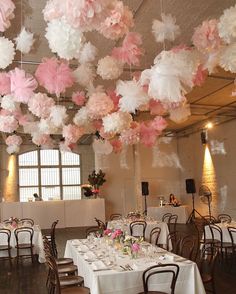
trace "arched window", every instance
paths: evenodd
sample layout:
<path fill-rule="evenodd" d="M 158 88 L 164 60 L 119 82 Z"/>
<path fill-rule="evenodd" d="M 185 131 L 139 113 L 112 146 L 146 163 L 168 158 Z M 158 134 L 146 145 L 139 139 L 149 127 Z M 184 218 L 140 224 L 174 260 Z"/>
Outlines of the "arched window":
<path fill-rule="evenodd" d="M 81 199 L 81 190 L 80 186 L 81 182 L 80 155 L 74 153 L 66 152 L 62 153 L 58 150 L 52 150 L 37 150 L 21 154 L 18 156 L 19 184 L 19 189 L 20 201 L 28 201 L 29 197 L 33 197 L 33 194 L 36 193 L 44 199 L 42 200 L 62 199 L 66 200 L 73 199 Z"/>

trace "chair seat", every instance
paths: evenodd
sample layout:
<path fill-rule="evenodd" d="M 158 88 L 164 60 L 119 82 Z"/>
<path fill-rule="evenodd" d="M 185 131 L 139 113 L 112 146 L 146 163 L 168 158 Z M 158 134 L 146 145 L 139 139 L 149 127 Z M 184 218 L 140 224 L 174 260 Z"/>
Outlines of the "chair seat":
<path fill-rule="evenodd" d="M 62 287 L 70 286 L 74 285 L 78 286 L 77 285 L 83 286 L 84 282 L 84 281 L 83 277 L 79 276 L 66 276 L 64 277 L 59 277 L 60 285 Z"/>
<path fill-rule="evenodd" d="M 69 258 L 57 258 L 56 260 L 56 264 L 59 266 L 64 265 L 68 265 L 73 264 L 73 259 Z"/>
<path fill-rule="evenodd" d="M 10 246 L 9 248 L 8 245 L 0 245 L 0 250 L 7 250 L 13 248 Z"/>
<path fill-rule="evenodd" d="M 16 244 L 15 248 L 22 249 L 27 249 L 35 246 L 32 244 L 32 245 L 29 243 L 22 243 L 17 245 Z"/>
<path fill-rule="evenodd" d="M 73 265 L 67 265 L 63 266 L 64 265 L 58 267 L 58 273 L 61 274 L 69 273 L 73 273 L 77 271 L 77 266 Z"/>
<path fill-rule="evenodd" d="M 67 287 L 69 288 L 65 288 L 61 289 L 61 293 L 64 294 L 64 293 L 67 294 L 90 294 L 90 289 L 85 287 Z"/>

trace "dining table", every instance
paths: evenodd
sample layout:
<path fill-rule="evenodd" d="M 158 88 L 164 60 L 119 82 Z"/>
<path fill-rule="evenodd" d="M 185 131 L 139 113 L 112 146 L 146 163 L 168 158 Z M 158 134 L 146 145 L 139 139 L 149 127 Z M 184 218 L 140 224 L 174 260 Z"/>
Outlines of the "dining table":
<path fill-rule="evenodd" d="M 232 227 L 236 228 L 236 221 L 233 221 L 229 223 L 225 222 L 218 223 L 214 224 L 221 228 L 222 234 L 222 241 L 225 242 L 231 242 L 231 238 L 228 229 L 228 227 Z M 206 239 L 211 239 L 212 237 L 211 231 L 209 225 L 206 225 L 204 229 L 205 229 L 205 233 Z M 214 233 L 214 236 L 213 236 L 215 240 L 219 240 L 220 242 L 220 234 L 216 233 Z M 234 240 L 235 242 L 236 244 L 236 240 Z"/>
<path fill-rule="evenodd" d="M 33 249 L 33 254 L 38 255 L 38 259 L 39 263 L 44 263 L 45 261 L 45 257 L 43 243 L 43 239 L 41 229 L 39 225 L 35 225 L 33 226 L 32 227 L 34 232 L 32 242 L 34 246 Z M 20 226 L 14 227 L 9 224 L 0 223 L 0 229 L 5 228 L 11 231 L 10 243 L 11 249 L 11 257 L 14 257 L 13 258 L 17 256 L 17 251 L 15 247 L 16 245 L 16 240 L 14 232 L 16 228 L 23 228 L 23 226 Z M 29 243 L 29 239 L 28 234 L 23 233 L 19 235 L 19 243 Z M 0 245 L 6 245 L 7 243 L 6 238 L 1 235 L 0 241 Z M 6 251 L 0 251 L 0 257 L 4 257 L 8 256 L 8 252 Z M 24 249 L 26 250 L 20 250 L 20 254 L 30 254 L 29 249 Z"/>
<path fill-rule="evenodd" d="M 67 240 L 64 256 L 73 259 L 74 264 L 78 266 L 78 275 L 83 276 L 85 286 L 90 287 L 90 294 L 136 294 L 143 291 L 142 275 L 144 270 L 151 266 L 168 263 L 178 264 L 180 269 L 176 284 L 175 294 L 204 294 L 205 291 L 197 265 L 193 262 L 169 252 L 159 247 L 151 245 L 146 242 L 142 245 L 137 257 L 133 258 L 125 253 L 121 250 L 116 248 L 107 242 L 106 238 L 94 238 Z M 149 290 L 156 290 L 170 293 L 170 283 L 168 274 L 164 274 L 151 279 L 149 286 Z"/>
<path fill-rule="evenodd" d="M 165 248 L 167 244 L 167 237 L 169 233 L 169 229 L 167 223 L 155 220 L 150 219 L 146 219 L 146 224 L 147 224 L 145 232 L 145 240 L 149 242 L 150 240 L 150 233 L 153 228 L 158 227 L 161 229 L 160 235 L 158 240 L 158 244 L 163 245 Z M 107 225 L 107 228 L 112 229 L 120 229 L 125 232 L 129 235 L 131 234 L 130 229 L 130 223 L 135 220 L 133 219 L 125 218 L 127 219 L 121 219 L 117 220 L 109 221 Z M 139 237 L 142 233 L 142 228 L 141 226 L 134 229 L 134 234 Z"/>

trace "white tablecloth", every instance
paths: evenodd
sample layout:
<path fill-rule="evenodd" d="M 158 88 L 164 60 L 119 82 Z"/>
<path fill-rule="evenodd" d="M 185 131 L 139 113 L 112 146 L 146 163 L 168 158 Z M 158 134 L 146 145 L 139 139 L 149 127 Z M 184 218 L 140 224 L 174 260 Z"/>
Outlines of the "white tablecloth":
<path fill-rule="evenodd" d="M 184 205 L 182 205 L 178 207 L 174 207 L 169 205 L 164 205 L 166 206 L 158 207 L 148 207 L 147 210 L 147 215 L 159 221 L 161 221 L 164 214 L 169 213 L 178 215 L 178 218 L 177 223 L 186 223 L 188 219 L 189 215 L 189 207 Z"/>
<path fill-rule="evenodd" d="M 130 257 L 125 256 L 117 258 L 117 265 L 114 269 L 95 271 L 93 269 L 93 265 L 84 258 L 84 254 L 80 253 L 78 247 L 74 246 L 71 240 L 66 242 L 65 257 L 72 258 L 74 262 L 78 267 L 78 274 L 84 277 L 85 285 L 90 288 L 91 294 L 136 294 L 139 292 L 143 291 L 142 276 L 143 270 L 155 263 L 160 262 L 158 257 L 150 259 L 130 259 Z M 175 290 L 175 294 L 204 294 L 205 292 L 204 288 L 197 265 L 190 261 L 180 261 L 176 263 L 180 266 L 180 270 Z M 152 280 L 150 290 L 154 290 L 154 288 L 158 286 L 158 291 L 168 291 L 169 281 L 162 275 L 161 279 Z M 132 271 L 119 271 L 119 265 L 124 265 L 128 263 L 133 269 Z M 162 263 L 169 263 L 174 261 L 163 260 Z"/>
<path fill-rule="evenodd" d="M 45 257 L 43 247 L 43 240 L 41 230 L 39 226 L 37 225 L 36 225 L 33 227 L 34 231 L 33 239 L 34 249 L 34 254 L 36 254 L 40 257 L 38 257 L 38 261 L 41 263 L 44 263 L 45 261 Z M 12 257 L 16 257 L 17 253 L 15 246 L 16 246 L 16 241 L 14 233 L 14 229 L 11 229 L 11 235 L 10 244 L 12 247 L 11 251 L 11 255 Z M 26 242 L 28 243 L 28 235 L 24 240 L 24 235 L 20 234 L 19 237 L 19 243 Z M 3 257 L 8 255 L 8 252 L 6 251 L 0 251 L 0 257 Z M 6 243 L 4 239 L 1 234 L 0 245 L 6 245 Z M 27 252 L 22 250 L 20 250 L 20 254 L 21 254 L 25 253 L 30 254 L 30 253 L 29 249 Z M 9 226 L 8 229 L 10 229 Z"/>
<path fill-rule="evenodd" d="M 160 244 L 166 245 L 167 240 L 167 236 L 169 233 L 168 225 L 167 224 L 163 222 L 153 221 L 146 221 L 147 225 L 145 233 L 145 240 L 148 241 L 149 241 L 150 237 L 150 233 L 153 228 L 156 227 L 160 227 L 161 229 L 161 231 L 158 242 Z M 130 230 L 129 225 L 131 222 L 132 221 L 130 221 L 116 220 L 108 222 L 108 228 L 113 229 L 121 229 L 122 231 L 126 231 L 130 236 Z M 137 228 L 137 231 L 134 231 L 134 235 L 139 236 L 137 235 L 142 235 L 142 230 L 141 226 Z"/>
<path fill-rule="evenodd" d="M 230 234 L 229 234 L 228 230 L 228 226 L 233 227 L 235 227 L 236 229 L 236 223 L 234 222 L 233 222 L 229 224 L 223 224 L 219 223 L 215 224 L 220 227 L 222 231 L 223 237 L 223 242 L 231 242 Z M 209 226 L 205 226 L 206 239 L 208 239 L 212 238 L 211 233 Z M 214 239 L 219 240 L 220 240 L 220 235 L 217 233 L 214 234 Z M 236 239 L 235 242 L 236 244 Z"/>

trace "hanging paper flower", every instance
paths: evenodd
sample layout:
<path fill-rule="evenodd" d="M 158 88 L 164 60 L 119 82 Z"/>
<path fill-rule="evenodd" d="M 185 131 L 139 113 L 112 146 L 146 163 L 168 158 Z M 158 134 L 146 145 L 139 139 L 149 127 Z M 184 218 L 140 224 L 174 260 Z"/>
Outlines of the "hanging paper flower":
<path fill-rule="evenodd" d="M 35 73 L 35 75 L 40 85 L 47 89 L 47 91 L 51 94 L 56 94 L 58 98 L 59 97 L 61 92 L 62 94 L 66 89 L 67 88 L 72 86 L 74 82 L 72 71 L 69 67 L 67 63 L 59 60 L 55 58 L 49 58 L 51 59 L 44 58 L 43 61 L 38 67 Z"/>
<path fill-rule="evenodd" d="M 10 27 L 11 23 L 10 24 L 10 20 L 14 18 L 14 13 L 15 5 L 12 0 L 0 0 L 0 32 L 5 32 L 6 29 Z"/>
<path fill-rule="evenodd" d="M 198 67 L 196 74 L 193 79 L 193 82 L 194 86 L 202 86 L 204 83 L 208 75 L 208 70 L 204 68 L 202 64 L 201 63 Z"/>
<path fill-rule="evenodd" d="M 164 115 L 166 112 L 166 110 L 164 106 L 161 102 L 157 101 L 158 100 L 151 99 L 149 102 L 149 107 L 151 116 L 152 115 Z"/>
<path fill-rule="evenodd" d="M 83 87 L 88 88 L 93 82 L 94 78 L 96 75 L 93 67 L 91 64 L 87 63 L 88 64 L 82 64 L 79 66 L 77 68 L 73 73 L 73 75 L 77 83 Z"/>
<path fill-rule="evenodd" d="M 94 61 L 96 57 L 97 53 L 97 48 L 89 42 L 88 42 L 86 43 L 85 43 L 80 51 L 79 56 L 79 62 L 82 64 L 86 63 L 90 63 Z"/>
<path fill-rule="evenodd" d="M 63 127 L 62 135 L 65 139 L 68 142 L 72 143 L 76 143 L 80 137 L 84 134 L 84 129 L 75 125 L 70 124 Z"/>
<path fill-rule="evenodd" d="M 41 118 L 46 118 L 49 116 L 50 112 L 50 108 L 55 105 L 55 101 L 51 98 L 46 95 L 47 94 L 42 93 L 38 93 L 36 94 L 35 94 L 30 98 L 28 103 L 29 109 L 33 114 Z"/>
<path fill-rule="evenodd" d="M 114 1 L 114 5 L 112 2 L 113 7 L 109 12 L 109 16 L 105 18 L 105 19 L 101 24 L 100 28 L 99 29 L 100 33 L 104 35 L 105 37 L 109 39 L 116 40 L 124 36 L 134 24 L 133 20 L 133 16 L 132 13 L 126 5 L 125 7 L 122 1 Z"/>
<path fill-rule="evenodd" d="M 170 110 L 170 119 L 176 123 L 182 123 L 187 120 L 190 115 L 191 115 L 190 106 L 189 104 L 185 104 L 177 108 L 171 109 Z"/>
<path fill-rule="evenodd" d="M 162 117 L 160 116 L 156 116 L 153 121 L 150 122 L 150 124 L 152 127 L 153 128 L 157 131 L 161 131 L 160 132 L 164 130 L 167 126 L 168 124 L 166 120 Z"/>
<path fill-rule="evenodd" d="M 114 48 L 112 51 L 112 57 L 116 58 L 118 60 L 123 63 L 127 63 L 129 65 L 134 65 L 138 66 L 140 62 L 140 57 L 143 55 L 144 51 L 140 48 L 139 47 L 142 43 L 141 35 L 137 33 L 131 32 L 129 32 L 124 39 L 122 45 L 122 47 Z"/>
<path fill-rule="evenodd" d="M 36 133 L 35 132 L 32 136 L 32 142 L 38 146 L 42 146 L 49 147 L 47 148 L 53 147 L 54 143 L 51 137 L 49 136 L 51 135 Z"/>
<path fill-rule="evenodd" d="M 105 140 L 98 139 L 94 139 L 93 144 L 92 144 L 94 152 L 97 154 L 102 154 L 107 155 L 111 153 L 113 149 L 113 148 L 109 141 Z"/>
<path fill-rule="evenodd" d="M 206 53 L 214 51 L 219 50 L 221 44 L 221 40 L 219 34 L 217 24 L 218 26 L 218 20 L 214 19 L 211 20 L 203 21 L 203 23 L 195 29 L 192 39 L 193 43 L 200 52 Z"/>
<path fill-rule="evenodd" d="M 61 132 L 60 128 L 56 127 L 52 122 L 51 120 L 47 118 L 48 119 L 40 119 L 40 121 L 38 123 L 38 128 L 40 133 L 43 134 L 49 134 L 47 135 L 54 134 L 60 134 Z"/>
<path fill-rule="evenodd" d="M 161 15 L 162 21 L 156 20 L 153 21 L 152 30 L 153 33 L 156 40 L 156 42 L 164 42 L 164 40 L 174 41 L 176 37 L 180 34 L 180 29 L 178 25 L 176 25 L 176 19 L 169 14 L 169 15 L 162 13 Z"/>
<path fill-rule="evenodd" d="M 108 140 L 112 139 L 115 135 L 115 133 L 113 132 L 105 132 L 104 127 L 100 127 L 102 128 L 99 130 L 99 134 L 101 138 Z"/>
<path fill-rule="evenodd" d="M 139 125 L 136 125 L 138 126 L 122 131 L 119 138 L 122 144 L 127 145 L 133 145 L 139 143 L 140 139 L 140 132 Z"/>
<path fill-rule="evenodd" d="M 18 153 L 19 153 L 20 148 L 19 148 L 22 143 L 23 142 L 21 137 L 17 135 L 10 135 L 12 136 L 8 136 L 5 142 L 8 146 L 7 151 L 9 154 Z"/>
<path fill-rule="evenodd" d="M 13 60 L 15 55 L 15 51 L 13 42 L 8 39 L 4 37 L 0 37 L 0 68 L 3 69 L 4 69 L 11 64 Z"/>
<path fill-rule="evenodd" d="M 112 145 L 113 149 L 114 152 L 117 153 L 121 152 L 122 148 L 122 142 L 118 139 L 112 139 L 114 140 L 110 140 L 110 144 Z"/>
<path fill-rule="evenodd" d="M 17 117 L 18 122 L 20 126 L 25 126 L 25 125 L 34 121 L 34 118 L 32 114 L 28 113 L 26 114 L 22 114 Z"/>
<path fill-rule="evenodd" d="M 9 145 L 6 149 L 7 153 L 10 154 L 16 154 L 20 152 L 20 146 L 16 145 Z"/>
<path fill-rule="evenodd" d="M 62 142 L 60 142 L 59 146 L 60 152 L 72 152 L 73 147 L 74 149 L 74 144 L 66 141 Z"/>
<path fill-rule="evenodd" d="M 223 15 L 220 18 L 218 26 L 219 34 L 222 39 L 227 43 L 229 44 L 236 41 L 236 5 L 233 7 L 231 7 L 225 10 L 224 11 Z"/>
<path fill-rule="evenodd" d="M 3 96 L 3 97 L 1 101 L 1 106 L 2 108 L 11 112 L 13 112 L 17 110 L 18 108 L 19 110 L 19 103 L 18 103 L 14 101 L 14 97 L 11 95 L 7 95 Z"/>
<path fill-rule="evenodd" d="M 79 106 L 83 106 L 84 105 L 86 100 L 85 93 L 82 91 L 76 91 L 78 92 L 74 92 L 72 95 L 72 100 L 75 104 Z"/>
<path fill-rule="evenodd" d="M 132 121 L 132 117 L 129 113 L 121 112 L 115 112 L 113 113 L 108 115 L 102 118 L 103 122 L 104 130 L 106 132 L 114 132 L 119 133 L 125 129 L 127 129 L 129 128 Z"/>
<path fill-rule="evenodd" d="M 20 51 L 24 54 L 25 54 L 29 53 L 31 49 L 34 42 L 34 40 L 33 33 L 28 32 L 25 28 L 24 26 L 19 34 L 16 39 L 15 37 L 16 45 L 16 49 Z"/>
<path fill-rule="evenodd" d="M 121 62 L 120 62 L 116 59 L 110 56 L 106 56 L 98 61 L 97 73 L 101 76 L 103 80 L 111 80 L 116 79 L 122 74 L 123 70 L 123 66 Z"/>
<path fill-rule="evenodd" d="M 68 116 L 66 112 L 66 107 L 61 105 L 56 105 L 50 108 L 50 113 L 49 118 L 55 127 L 62 127 L 66 122 L 68 118 Z"/>
<path fill-rule="evenodd" d="M 83 126 L 87 124 L 89 121 L 88 109 L 84 106 L 85 107 L 80 108 L 76 114 L 73 120 L 74 123 L 79 126 Z"/>
<path fill-rule="evenodd" d="M 9 71 L 9 75 L 11 82 L 11 92 L 14 96 L 16 102 L 27 103 L 32 96 L 34 91 L 37 87 L 38 86 L 37 82 L 32 75 L 27 73 L 23 70 L 18 68 L 14 68 L 16 69 Z"/>
<path fill-rule="evenodd" d="M 118 94 L 122 96 L 122 97 L 119 102 L 119 106 L 121 111 L 126 112 L 130 112 L 134 113 L 137 108 L 142 105 L 147 103 L 149 101 L 149 97 L 135 81 L 123 81 L 119 80 L 117 84 L 116 91 Z"/>
<path fill-rule="evenodd" d="M 12 115 L 2 115 L 2 111 L 0 114 L 0 130 L 1 132 L 10 133 L 14 132 L 18 127 L 18 123 L 14 116 Z"/>
<path fill-rule="evenodd" d="M 113 102 L 114 106 L 113 111 L 117 111 L 119 107 L 118 108 L 119 104 L 119 101 L 121 97 L 119 94 L 118 96 L 114 90 L 107 90 L 107 93 Z"/>
<path fill-rule="evenodd" d="M 62 19 L 56 19 L 49 22 L 47 27 L 45 36 L 48 41 L 51 51 L 58 54 L 59 57 L 69 60 L 74 58 L 78 58 L 79 57 L 79 53 L 82 46 L 83 40 L 83 35 L 80 30 L 72 28 L 66 21 L 63 17 Z"/>
<path fill-rule="evenodd" d="M 11 90 L 10 85 L 10 79 L 7 73 L 5 72 L 0 72 L 0 95 L 5 95 L 10 94 Z"/>
<path fill-rule="evenodd" d="M 140 142 L 146 146 L 147 147 L 151 147 L 155 145 L 157 137 L 159 133 L 149 124 L 145 124 L 143 121 L 140 125 Z"/>
<path fill-rule="evenodd" d="M 236 43 L 234 43 L 224 48 L 221 53 L 220 58 L 219 64 L 224 70 L 229 71 L 233 73 L 236 73 Z"/>
<path fill-rule="evenodd" d="M 88 101 L 86 105 L 88 112 L 89 117 L 92 119 L 100 119 L 110 113 L 114 107 L 114 105 L 112 101 L 109 96 L 102 92 L 101 93 L 97 92 L 99 93 L 95 93 L 90 96 Z"/>
<path fill-rule="evenodd" d="M 54 19 L 57 19 L 62 17 L 66 9 L 66 7 L 67 1 L 55 0 L 48 0 L 45 7 L 43 10 L 44 20 L 47 21 L 45 22 L 50 21 Z"/>

